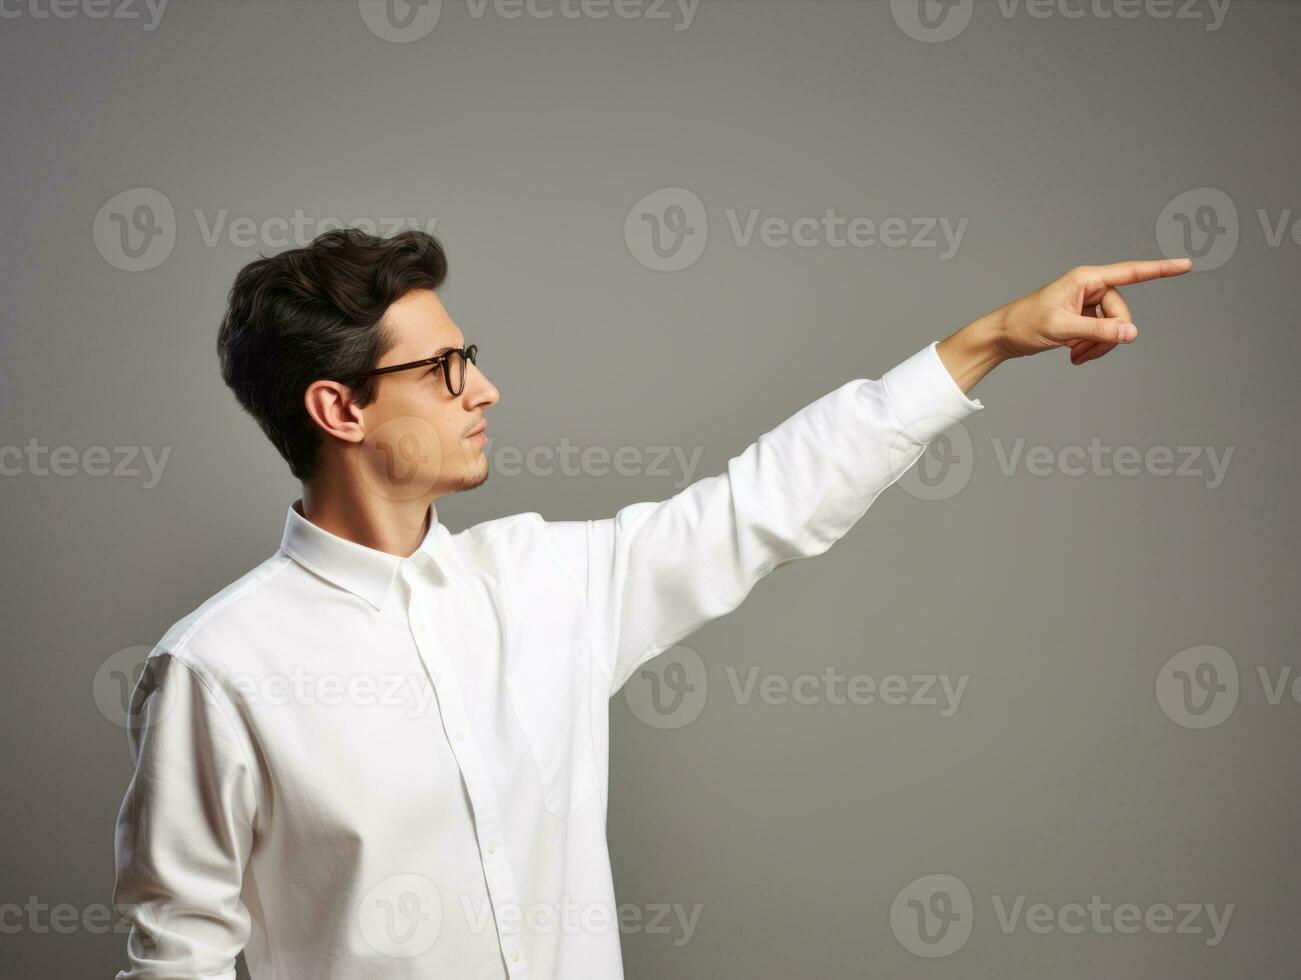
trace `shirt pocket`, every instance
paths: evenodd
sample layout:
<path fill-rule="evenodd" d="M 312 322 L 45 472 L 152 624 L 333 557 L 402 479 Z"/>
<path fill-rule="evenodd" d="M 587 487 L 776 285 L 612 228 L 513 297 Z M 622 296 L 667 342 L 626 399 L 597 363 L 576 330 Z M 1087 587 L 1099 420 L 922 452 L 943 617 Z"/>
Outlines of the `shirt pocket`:
<path fill-rule="evenodd" d="M 591 734 L 590 707 L 585 679 L 573 684 L 572 674 L 557 670 L 554 665 L 526 665 L 505 676 L 511 705 L 539 772 L 545 810 L 566 822 L 599 788 Z"/>

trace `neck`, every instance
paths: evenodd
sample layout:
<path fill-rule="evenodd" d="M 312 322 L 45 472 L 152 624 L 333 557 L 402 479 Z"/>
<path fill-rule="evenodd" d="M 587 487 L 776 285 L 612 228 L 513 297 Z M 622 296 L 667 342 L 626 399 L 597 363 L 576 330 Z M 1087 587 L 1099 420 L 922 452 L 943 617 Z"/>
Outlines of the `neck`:
<path fill-rule="evenodd" d="M 310 522 L 335 535 L 373 549 L 404 558 L 414 553 L 424 539 L 429 527 L 430 507 L 435 495 L 424 495 L 409 500 L 391 499 L 377 495 L 354 471 L 323 469 L 302 485 L 302 514 Z"/>

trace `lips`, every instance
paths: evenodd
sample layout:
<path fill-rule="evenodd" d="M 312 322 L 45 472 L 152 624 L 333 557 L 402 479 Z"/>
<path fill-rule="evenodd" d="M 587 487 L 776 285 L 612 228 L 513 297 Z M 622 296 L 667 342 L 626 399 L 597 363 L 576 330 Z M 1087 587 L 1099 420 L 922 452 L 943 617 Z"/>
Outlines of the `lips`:
<path fill-rule="evenodd" d="M 466 434 L 466 438 L 471 438 L 484 432 L 487 426 L 486 421 L 483 421 Z"/>

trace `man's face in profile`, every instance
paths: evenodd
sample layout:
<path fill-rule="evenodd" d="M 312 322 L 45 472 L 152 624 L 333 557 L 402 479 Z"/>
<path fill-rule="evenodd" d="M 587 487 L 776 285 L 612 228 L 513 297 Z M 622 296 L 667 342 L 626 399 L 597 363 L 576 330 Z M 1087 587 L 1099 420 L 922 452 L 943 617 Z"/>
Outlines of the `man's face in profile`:
<path fill-rule="evenodd" d="M 488 478 L 484 434 L 470 435 L 485 421 L 484 411 L 499 400 L 499 391 L 475 365 L 466 362 L 463 389 L 458 397 L 450 393 L 445 376 L 448 364 L 419 367 L 378 376 L 376 399 L 362 410 L 366 431 L 363 443 L 363 473 L 372 489 L 390 499 L 413 499 L 432 494 L 436 496 L 476 488 Z M 390 306 L 383 321 L 392 345 L 376 366 L 380 368 L 429 358 L 449 348 L 464 348 L 468 343 L 433 290 L 415 289 Z"/>

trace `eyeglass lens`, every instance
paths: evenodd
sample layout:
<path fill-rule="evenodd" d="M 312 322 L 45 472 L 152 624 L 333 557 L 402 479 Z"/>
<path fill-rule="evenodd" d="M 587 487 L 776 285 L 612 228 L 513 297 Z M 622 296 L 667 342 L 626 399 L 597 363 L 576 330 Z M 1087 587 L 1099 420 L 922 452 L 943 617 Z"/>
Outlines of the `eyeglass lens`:
<path fill-rule="evenodd" d="M 462 393 L 465 379 L 465 360 L 460 351 L 453 350 L 448 352 L 446 363 L 447 376 L 451 392 L 454 396 L 458 396 Z M 477 345 L 470 345 L 465 352 L 470 362 L 477 364 Z"/>

